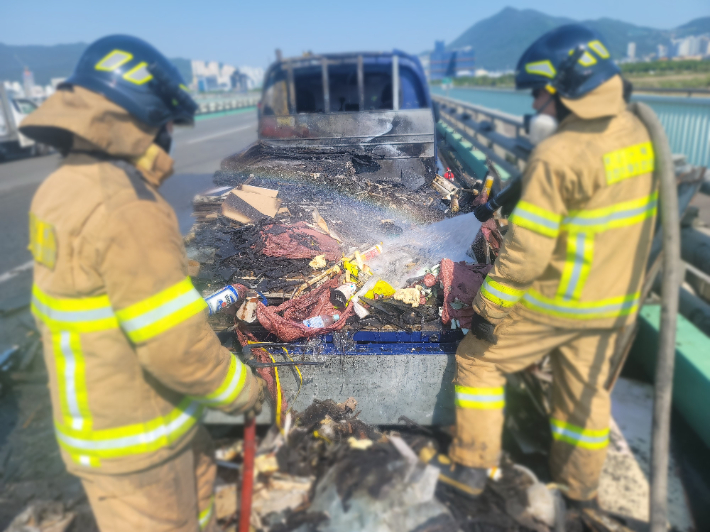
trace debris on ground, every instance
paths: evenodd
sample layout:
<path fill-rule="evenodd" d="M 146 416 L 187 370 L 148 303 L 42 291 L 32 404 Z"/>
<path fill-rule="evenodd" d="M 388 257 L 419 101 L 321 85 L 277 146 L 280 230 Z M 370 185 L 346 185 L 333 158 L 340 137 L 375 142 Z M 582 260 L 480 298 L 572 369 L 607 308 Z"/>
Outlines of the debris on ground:
<path fill-rule="evenodd" d="M 48 501 L 35 501 L 19 514 L 5 530 L 5 532 L 64 532 L 68 529 L 75 517 L 74 512 L 66 511 L 62 502 Z"/>
<path fill-rule="evenodd" d="M 611 531 L 628 532 L 624 525 L 607 513 L 599 511 L 586 515 L 565 510 L 565 505 L 557 486 L 541 482 L 530 469 L 511 462 L 507 455 L 503 457 L 499 475 L 489 481 L 480 497 L 471 499 L 438 480 L 438 470 L 427 464 L 426 458 L 441 451 L 448 441 L 439 433 L 403 418 L 404 424 L 394 430 L 382 430 L 358 420 L 357 401 L 352 398 L 340 403 L 329 400 L 314 400 L 312 404 L 279 428 L 272 427 L 258 446 L 251 523 L 259 532 L 396 532 L 407 531 L 428 532 L 467 532 L 498 531 L 517 532 L 565 530 L 582 532 Z M 236 515 L 217 513 L 222 524 L 235 522 Z M 236 501 L 236 487 L 232 481 L 231 487 L 219 490 L 231 490 L 224 498 Z M 229 474 L 230 469 L 220 468 L 220 475 Z M 236 503 L 229 502 L 232 514 L 236 511 Z"/>

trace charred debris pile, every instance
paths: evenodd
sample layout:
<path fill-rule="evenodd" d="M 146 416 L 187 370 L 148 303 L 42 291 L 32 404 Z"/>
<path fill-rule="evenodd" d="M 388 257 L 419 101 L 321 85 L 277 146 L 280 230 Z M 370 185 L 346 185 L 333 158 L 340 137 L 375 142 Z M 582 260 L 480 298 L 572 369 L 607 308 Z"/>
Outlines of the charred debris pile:
<path fill-rule="evenodd" d="M 420 426 L 403 417 L 399 418 L 401 425 L 384 431 L 358 420 L 357 401 L 351 398 L 342 403 L 316 400 L 301 413 L 288 413 L 282 425 L 272 427 L 261 440 L 257 451 L 251 521 L 253 529 L 266 532 L 333 532 L 337 531 L 424 532 L 509 532 L 526 531 L 547 532 L 553 530 L 590 531 L 613 530 L 627 532 L 627 528 L 607 515 L 596 511 L 565 511 L 561 495 L 555 486 L 542 484 L 530 470 L 504 459 L 499 472 L 490 479 L 482 495 L 474 500 L 459 494 L 438 479 L 438 469 L 430 464 L 448 441 L 445 435 Z M 217 452 L 220 462 L 217 496 L 217 516 L 223 527 L 235 522 L 238 511 L 235 479 L 241 458 L 240 442 L 222 441 Z"/>
<path fill-rule="evenodd" d="M 485 264 L 463 268 L 415 248 L 411 242 L 390 246 L 409 231 L 470 212 L 474 205 L 484 199 L 478 188 L 465 189 L 440 177 L 412 189 L 404 177 L 386 181 L 368 180 L 368 169 L 377 164 L 370 156 L 349 153 L 296 155 L 283 151 L 276 157 L 271 148 L 256 144 L 214 177 L 218 187 L 194 198 L 195 225 L 186 240 L 191 276 L 205 296 L 229 284 L 243 285 L 249 292 L 251 308 L 238 314 L 240 326 L 259 337 L 269 332 L 286 339 L 268 323 L 266 307 L 298 325 L 311 318 L 328 314 L 336 318 L 336 330 L 369 328 L 411 331 L 443 327 L 465 329 L 471 303 L 487 271 L 491 256 L 479 258 Z M 281 306 L 318 289 L 323 303 L 298 312 Z M 477 247 L 480 255 L 494 249 L 481 239 L 499 240 L 501 224 L 494 222 L 491 230 L 479 234 Z M 467 288 L 457 290 L 462 274 Z M 472 237 L 462 247 L 471 246 Z"/>

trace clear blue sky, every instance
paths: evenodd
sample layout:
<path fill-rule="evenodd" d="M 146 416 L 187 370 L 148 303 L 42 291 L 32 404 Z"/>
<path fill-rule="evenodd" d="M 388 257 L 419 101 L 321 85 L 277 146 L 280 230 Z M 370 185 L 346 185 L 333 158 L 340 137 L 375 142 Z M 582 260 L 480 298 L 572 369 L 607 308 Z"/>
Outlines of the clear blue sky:
<path fill-rule="evenodd" d="M 710 0 L 675 0 L 671 2 L 656 0 L 554 0 L 550 1 L 508 0 L 504 2 L 472 0 L 353 0 L 349 2 L 341 0 L 251 0 L 247 2 L 220 0 L 205 1 L 97 0 L 3 0 L 1 9 L 3 21 L 0 42 L 7 44 L 51 44 L 92 41 L 110 33 L 128 33 L 146 39 L 170 57 L 216 60 L 236 65 L 266 66 L 273 60 L 275 48 L 280 47 L 286 55 L 300 55 L 303 51 L 330 52 L 353 50 L 389 50 L 395 47 L 415 54 L 433 47 L 434 40 L 443 39 L 449 42 L 475 23 L 496 13 L 506 6 L 536 9 L 551 15 L 581 20 L 608 17 L 655 28 L 670 29 L 698 17 L 710 15 Z"/>

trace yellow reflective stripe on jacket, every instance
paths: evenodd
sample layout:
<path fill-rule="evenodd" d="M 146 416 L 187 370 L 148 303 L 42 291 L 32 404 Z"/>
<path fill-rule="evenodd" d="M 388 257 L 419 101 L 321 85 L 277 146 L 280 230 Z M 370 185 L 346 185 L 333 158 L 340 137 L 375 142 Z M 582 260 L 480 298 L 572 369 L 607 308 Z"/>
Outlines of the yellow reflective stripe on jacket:
<path fill-rule="evenodd" d="M 457 408 L 472 409 L 499 409 L 505 406 L 504 387 L 484 388 L 478 388 L 455 385 L 455 403 Z"/>
<path fill-rule="evenodd" d="M 617 228 L 631 226 L 657 214 L 658 190 L 651 194 L 640 198 L 615 204 L 604 208 L 571 212 L 562 222 L 561 229 L 571 233 L 582 232 L 601 232 Z"/>
<path fill-rule="evenodd" d="M 522 298 L 524 291 L 515 289 L 502 284 L 486 277 L 481 289 L 481 294 L 484 298 L 497 305 L 504 307 L 513 307 Z"/>
<path fill-rule="evenodd" d="M 61 330 L 82 333 L 94 332 L 118 327 L 118 322 L 109 301 L 108 296 L 104 295 L 100 296 L 83 298 L 53 298 L 42 291 L 38 286 L 34 284 L 32 292 L 31 309 L 34 315 L 47 325 L 50 330 L 55 331 Z"/>
<path fill-rule="evenodd" d="M 203 410 L 202 406 L 186 397 L 175 409 L 165 416 L 158 417 L 152 420 L 127 426 L 108 429 L 92 430 L 77 430 L 67 426 L 55 419 L 55 430 L 59 443 L 69 454 L 85 456 L 96 459 L 120 458 L 133 455 L 152 452 L 170 445 L 177 441 L 197 423 Z"/>
<path fill-rule="evenodd" d="M 604 155 L 604 162 L 607 184 L 614 184 L 622 180 L 653 172 L 655 167 L 654 153 L 652 143 L 646 142 L 608 153 Z"/>
<path fill-rule="evenodd" d="M 574 446 L 593 450 L 605 448 L 608 444 L 609 438 L 609 428 L 598 430 L 587 429 L 553 418 L 550 421 L 553 439 L 566 442 Z"/>
<path fill-rule="evenodd" d="M 149 298 L 116 312 L 121 327 L 126 333 L 133 343 L 140 343 L 149 340 L 207 308 L 206 302 L 194 288 L 190 279 L 185 279 Z"/>
<path fill-rule="evenodd" d="M 568 235 L 567 257 L 558 289 L 557 296 L 565 300 L 579 300 L 591 268 L 594 250 L 594 233 L 578 233 Z"/>
<path fill-rule="evenodd" d="M 214 505 L 214 496 L 212 496 L 209 503 L 208 507 L 201 511 L 198 515 L 198 519 L 200 530 L 204 530 L 210 522 L 212 516 Z"/>
<path fill-rule="evenodd" d="M 595 301 L 570 301 L 559 298 L 547 298 L 538 292 L 531 289 L 522 297 L 521 304 L 530 309 L 547 315 L 566 318 L 585 320 L 603 318 L 612 318 L 629 315 L 635 312 L 638 308 L 640 297 L 639 292 L 633 294 Z"/>
<path fill-rule="evenodd" d="M 61 411 L 66 425 L 78 430 L 92 428 L 92 417 L 88 405 L 88 397 L 86 385 L 85 364 L 79 333 L 66 331 L 52 332 L 52 342 Z"/>
<path fill-rule="evenodd" d="M 235 356 L 231 356 L 230 365 L 226 376 L 221 385 L 212 393 L 208 395 L 194 398 L 210 406 L 222 406 L 231 404 L 243 389 L 246 381 L 247 371 L 243 363 Z"/>
<path fill-rule="evenodd" d="M 556 238 L 559 233 L 562 216 L 534 205 L 525 201 L 519 201 L 509 219 L 510 222 L 548 237 Z"/>

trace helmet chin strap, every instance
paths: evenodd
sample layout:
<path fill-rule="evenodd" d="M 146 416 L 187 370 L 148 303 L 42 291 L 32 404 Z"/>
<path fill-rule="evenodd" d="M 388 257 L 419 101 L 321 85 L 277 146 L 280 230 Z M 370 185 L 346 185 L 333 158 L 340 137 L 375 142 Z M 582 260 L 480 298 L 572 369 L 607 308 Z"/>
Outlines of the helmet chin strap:
<path fill-rule="evenodd" d="M 172 157 L 173 154 L 174 144 L 172 137 L 167 128 L 167 123 L 160 128 L 160 129 L 155 138 L 154 143 L 156 144 Z"/>

